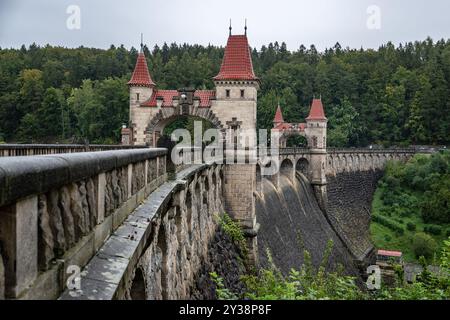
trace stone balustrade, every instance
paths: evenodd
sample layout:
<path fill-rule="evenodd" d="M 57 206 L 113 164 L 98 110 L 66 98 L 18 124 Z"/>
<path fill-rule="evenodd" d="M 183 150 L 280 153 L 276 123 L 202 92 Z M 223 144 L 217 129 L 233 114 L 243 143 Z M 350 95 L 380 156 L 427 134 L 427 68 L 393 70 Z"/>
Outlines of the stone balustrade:
<path fill-rule="evenodd" d="M 166 149 L 147 149 L 138 149 L 39 156 L 15 157 L 0 158 L 0 298 L 23 299 L 33 298 L 46 299 L 56 299 L 62 291 L 70 275 L 71 268 L 82 268 L 94 255 L 107 239 L 122 223 L 127 217 L 150 193 L 167 180 L 166 163 Z"/>
<path fill-rule="evenodd" d="M 139 146 L 117 145 L 93 145 L 85 144 L 87 145 L 79 144 L 0 144 L 0 157 L 23 156 L 43 155 L 54 154 L 84 152 L 102 151 L 117 150 L 125 149 L 148 148 L 147 146 Z"/>

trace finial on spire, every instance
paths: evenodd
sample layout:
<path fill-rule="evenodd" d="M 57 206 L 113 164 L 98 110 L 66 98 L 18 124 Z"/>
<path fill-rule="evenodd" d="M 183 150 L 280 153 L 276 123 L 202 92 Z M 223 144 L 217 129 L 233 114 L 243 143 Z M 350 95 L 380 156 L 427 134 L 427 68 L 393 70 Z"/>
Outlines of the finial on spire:
<path fill-rule="evenodd" d="M 141 38 L 140 49 L 141 47 L 140 51 L 142 54 L 143 50 L 143 33 L 141 33 Z"/>
<path fill-rule="evenodd" d="M 232 29 L 231 20 L 230 18 L 229 32 L 230 37 L 232 33 Z"/>
<path fill-rule="evenodd" d="M 247 35 L 247 19 L 245 19 L 245 26 L 244 31 L 245 29 L 245 35 Z"/>

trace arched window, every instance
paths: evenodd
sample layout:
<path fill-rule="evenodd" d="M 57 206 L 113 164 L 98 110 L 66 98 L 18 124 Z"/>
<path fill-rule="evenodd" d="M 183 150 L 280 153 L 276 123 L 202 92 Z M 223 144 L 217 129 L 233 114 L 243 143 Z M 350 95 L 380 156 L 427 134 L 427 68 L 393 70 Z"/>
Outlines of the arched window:
<path fill-rule="evenodd" d="M 312 140 L 313 138 L 313 148 L 317 148 L 317 143 L 318 141 L 316 136 L 313 136 Z"/>

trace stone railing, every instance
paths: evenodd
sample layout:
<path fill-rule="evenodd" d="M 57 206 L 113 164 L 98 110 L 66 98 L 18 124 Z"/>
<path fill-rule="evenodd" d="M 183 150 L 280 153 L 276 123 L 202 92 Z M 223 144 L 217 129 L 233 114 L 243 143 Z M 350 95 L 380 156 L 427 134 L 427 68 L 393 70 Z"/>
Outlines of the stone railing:
<path fill-rule="evenodd" d="M 7 298 L 29 298 L 52 299 L 58 297 L 70 275 L 78 268 L 82 268 L 94 255 L 110 235 L 147 196 L 167 179 L 166 166 L 166 149 L 141 149 L 23 157 L 7 157 L 0 160 L 0 292 Z"/>
<path fill-rule="evenodd" d="M 0 157 L 21 156 L 43 155 L 54 154 L 84 152 L 118 150 L 124 149 L 128 149 L 149 148 L 146 146 L 138 146 L 116 145 L 93 145 L 85 144 L 87 145 L 79 144 L 0 144 Z"/>
<path fill-rule="evenodd" d="M 364 153 L 379 154 L 384 153 L 382 154 L 394 153 L 413 154 L 418 153 L 418 150 L 417 150 L 413 148 L 380 148 L 328 148 L 326 153 L 347 153 L 351 154 Z"/>
<path fill-rule="evenodd" d="M 152 193 L 123 223 L 109 238 L 82 271 L 79 289 L 68 287 L 61 296 L 61 300 L 71 299 L 80 300 L 143 299 L 192 299 L 191 291 L 196 285 L 196 278 L 201 272 L 201 268 L 208 255 L 208 246 L 214 237 L 218 224 L 217 217 L 224 212 L 223 181 L 223 165 L 213 163 L 193 165 L 177 173 L 176 179 L 167 182 Z"/>

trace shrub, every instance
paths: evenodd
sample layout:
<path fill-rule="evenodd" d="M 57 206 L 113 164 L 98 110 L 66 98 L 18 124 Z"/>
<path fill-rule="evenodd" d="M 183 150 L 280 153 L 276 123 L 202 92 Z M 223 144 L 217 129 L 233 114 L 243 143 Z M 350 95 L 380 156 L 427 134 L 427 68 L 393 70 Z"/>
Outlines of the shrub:
<path fill-rule="evenodd" d="M 426 233 L 438 236 L 441 235 L 442 231 L 442 228 L 440 226 L 434 225 L 428 225 L 424 227 L 424 232 L 426 232 Z"/>
<path fill-rule="evenodd" d="M 432 258 L 433 255 L 437 249 L 437 244 L 435 240 L 429 235 L 425 233 L 420 232 L 415 234 L 412 243 L 412 249 L 417 258 L 421 257 L 422 256 L 428 259 Z"/>
<path fill-rule="evenodd" d="M 247 250 L 246 241 L 245 237 L 241 228 L 229 215 L 225 213 L 222 217 L 219 217 L 219 224 L 223 230 L 232 240 L 236 245 L 238 245 L 241 251 L 244 255 L 247 255 Z"/>
<path fill-rule="evenodd" d="M 392 230 L 401 235 L 405 234 L 404 233 L 404 230 L 402 226 L 401 226 L 397 223 L 383 216 L 375 214 L 373 214 L 372 217 L 372 221 L 376 222 Z"/>
<path fill-rule="evenodd" d="M 416 229 L 416 225 L 414 223 L 410 222 L 408 222 L 407 225 L 407 230 L 411 231 L 415 231 Z"/>

